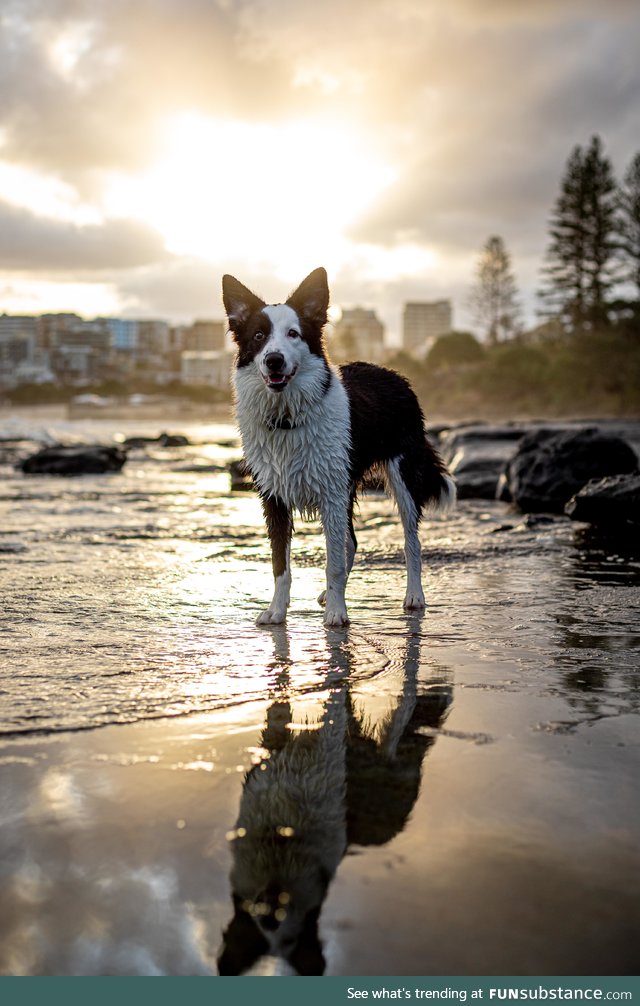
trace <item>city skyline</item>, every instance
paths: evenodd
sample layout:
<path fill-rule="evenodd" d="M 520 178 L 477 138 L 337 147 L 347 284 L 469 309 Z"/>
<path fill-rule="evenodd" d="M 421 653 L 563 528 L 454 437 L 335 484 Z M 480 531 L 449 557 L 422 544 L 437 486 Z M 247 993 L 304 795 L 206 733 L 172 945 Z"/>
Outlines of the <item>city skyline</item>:
<path fill-rule="evenodd" d="M 232 272 L 269 302 L 283 299 L 312 267 L 327 267 L 335 305 L 374 305 L 393 342 L 400 334 L 401 305 L 407 301 L 452 299 L 457 328 L 474 328 L 467 301 L 480 248 L 491 234 L 501 234 L 511 255 L 528 326 L 535 323 L 535 296 L 547 241 L 548 218 L 570 150 L 599 132 L 619 178 L 637 149 L 640 135 L 640 74 L 636 49 L 640 11 L 630 0 L 613 0 L 604 14 L 595 0 L 509 4 L 504 0 L 456 0 L 445 6 L 427 0 L 381 1 L 315 8 L 282 0 L 268 7 L 255 0 L 239 5 L 170 0 L 136 7 L 85 0 L 10 0 L 0 14 L 0 63 L 5 101 L 0 138 L 0 311 L 14 314 L 72 311 L 84 316 L 160 317 L 177 323 L 200 317 L 221 318 L 221 273 Z"/>

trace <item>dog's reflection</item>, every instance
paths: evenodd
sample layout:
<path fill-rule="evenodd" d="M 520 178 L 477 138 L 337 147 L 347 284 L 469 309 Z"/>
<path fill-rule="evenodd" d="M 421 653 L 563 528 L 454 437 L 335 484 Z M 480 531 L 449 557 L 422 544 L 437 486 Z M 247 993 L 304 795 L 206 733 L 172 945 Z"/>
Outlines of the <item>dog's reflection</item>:
<path fill-rule="evenodd" d="M 412 620 L 392 707 L 375 720 L 358 705 L 356 684 L 349 677 L 354 658 L 345 632 L 330 632 L 327 690 L 318 722 L 299 724 L 292 722 L 292 707 L 286 695 L 286 672 L 280 677 L 281 692 L 269 708 L 261 740 L 263 757 L 246 775 L 237 823 L 231 835 L 233 856 L 231 879 L 235 915 L 225 932 L 218 964 L 220 975 L 245 973 L 263 954 L 283 959 L 300 975 L 322 975 L 325 963 L 318 931 L 319 915 L 331 881 L 349 845 L 383 845 L 402 830 L 418 796 L 423 760 L 451 703 L 451 687 L 444 674 L 417 685 L 421 639 Z M 273 629 L 280 667 L 289 665 L 286 629 Z"/>

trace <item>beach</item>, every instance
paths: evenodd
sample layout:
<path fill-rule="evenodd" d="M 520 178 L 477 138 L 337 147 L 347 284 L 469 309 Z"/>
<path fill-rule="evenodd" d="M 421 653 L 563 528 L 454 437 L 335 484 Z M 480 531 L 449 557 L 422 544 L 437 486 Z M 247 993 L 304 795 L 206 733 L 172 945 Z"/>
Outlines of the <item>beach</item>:
<path fill-rule="evenodd" d="M 2 975 L 213 975 L 223 973 L 362 975 L 626 975 L 637 971 L 640 876 L 638 774 L 638 675 L 640 556 L 629 534 L 606 540 L 562 516 L 522 516 L 498 501 L 463 500 L 451 516 L 425 518 L 422 528 L 426 613 L 403 613 L 404 577 L 401 528 L 389 499 L 373 493 L 362 498 L 356 528 L 360 546 L 348 588 L 349 628 L 327 631 L 316 598 L 324 584 L 324 544 L 318 525 L 298 520 L 294 542 L 292 604 L 285 627 L 256 627 L 254 618 L 270 599 L 271 568 L 259 501 L 253 493 L 231 492 L 227 464 L 241 455 L 234 428 L 222 422 L 180 424 L 189 445 L 167 448 L 151 443 L 132 449 L 122 472 L 69 478 L 22 475 L 5 451 L 0 502 L 3 664 L 0 700 L 0 858 L 3 874 L 0 969 Z M 3 418 L 3 435 L 112 443 L 134 434 L 157 436 L 167 425 L 116 419 L 40 422 L 23 415 Z M 242 912 L 251 884 L 267 899 L 286 873 L 283 911 L 296 943 L 288 956 L 267 952 Z M 264 803 L 287 808 L 276 821 L 279 839 L 262 844 L 258 826 Z"/>

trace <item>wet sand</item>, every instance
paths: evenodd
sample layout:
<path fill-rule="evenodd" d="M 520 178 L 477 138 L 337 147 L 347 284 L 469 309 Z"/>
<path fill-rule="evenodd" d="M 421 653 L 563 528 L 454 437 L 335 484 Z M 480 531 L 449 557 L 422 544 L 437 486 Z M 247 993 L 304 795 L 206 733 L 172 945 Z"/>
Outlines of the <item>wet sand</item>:
<path fill-rule="evenodd" d="M 452 518 L 426 521 L 423 532 L 428 610 L 422 617 L 404 615 L 401 533 L 389 502 L 375 496 L 363 500 L 358 527 L 360 550 L 349 586 L 350 628 L 325 631 L 315 599 L 322 585 L 322 541 L 317 528 L 302 525 L 295 542 L 292 610 L 285 628 L 256 628 L 253 619 L 270 594 L 268 552 L 255 499 L 229 494 L 220 476 L 178 473 L 192 457 L 166 455 L 129 461 L 127 475 L 119 479 L 16 480 L 1 502 L 12 519 L 0 566 L 5 598 L 0 753 L 0 973 L 7 975 L 214 975 L 218 973 L 378 975 L 600 975 L 637 973 L 640 896 L 638 765 L 638 612 L 640 566 L 629 542 L 601 542 L 564 519 L 525 521 L 498 503 L 464 502 Z"/>

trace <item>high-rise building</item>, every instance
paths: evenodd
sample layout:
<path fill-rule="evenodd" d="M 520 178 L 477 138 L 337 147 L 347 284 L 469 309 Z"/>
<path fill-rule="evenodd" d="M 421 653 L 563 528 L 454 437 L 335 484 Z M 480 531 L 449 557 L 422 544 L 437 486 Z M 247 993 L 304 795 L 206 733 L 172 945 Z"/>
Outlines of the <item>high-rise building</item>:
<path fill-rule="evenodd" d="M 224 350 L 206 351 L 192 351 L 188 350 L 181 353 L 181 379 L 183 384 L 215 387 L 221 389 L 227 390 L 230 384 L 232 353 Z"/>
<path fill-rule="evenodd" d="M 139 345 L 139 323 L 137 320 L 116 318 L 104 318 L 103 322 L 110 335 L 111 347 L 119 351 L 133 351 L 137 349 Z"/>
<path fill-rule="evenodd" d="M 227 326 L 224 321 L 202 320 L 197 320 L 184 332 L 183 349 L 189 351 L 222 351 L 225 347 L 225 334 Z"/>
<path fill-rule="evenodd" d="M 24 316 L 1 314 L 0 319 L 0 386 L 11 386 L 14 382 L 16 368 L 21 364 L 27 362 L 32 356 L 37 344 L 38 320 L 35 316 Z"/>
<path fill-rule="evenodd" d="M 138 320 L 138 339 L 140 349 L 155 352 L 164 353 L 169 350 L 170 342 L 170 326 L 165 321 L 155 320 Z"/>
<path fill-rule="evenodd" d="M 451 331 L 452 327 L 452 315 L 451 302 L 447 300 L 426 302 L 413 302 L 405 303 L 403 311 L 403 337 L 402 344 L 404 350 L 415 355 L 424 355 L 438 337 Z"/>
<path fill-rule="evenodd" d="M 340 320 L 334 325 L 334 333 L 330 343 L 331 351 L 338 359 L 353 360 L 380 361 L 384 353 L 384 326 L 377 316 L 374 310 L 358 307 L 343 310 Z"/>

